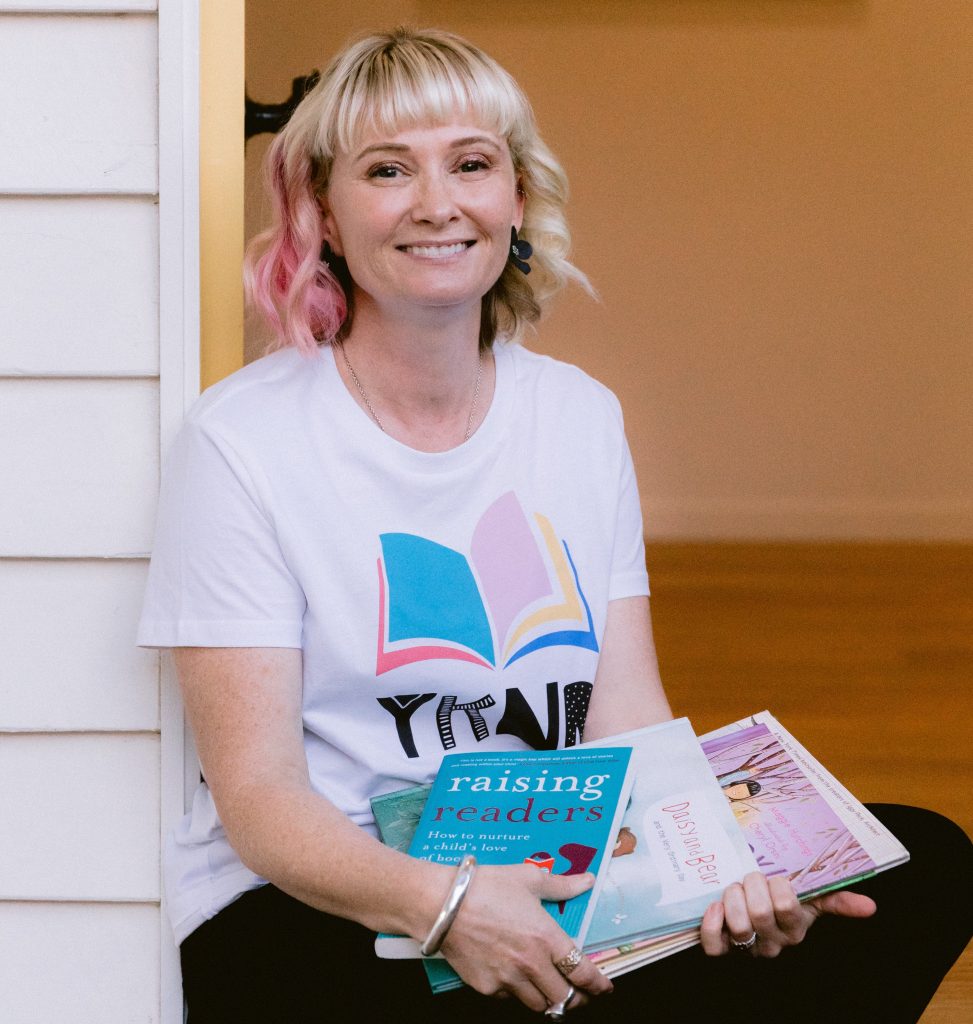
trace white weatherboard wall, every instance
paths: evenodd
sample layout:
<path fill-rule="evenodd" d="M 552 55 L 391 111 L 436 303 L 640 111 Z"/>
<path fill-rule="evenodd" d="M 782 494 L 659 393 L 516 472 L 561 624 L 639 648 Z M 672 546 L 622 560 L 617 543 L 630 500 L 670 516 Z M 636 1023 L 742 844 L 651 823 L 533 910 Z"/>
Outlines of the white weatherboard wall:
<path fill-rule="evenodd" d="M 198 382 L 197 134 L 198 130 L 198 11 L 192 0 L 109 0 L 0 0 L 0 312 L 0 789 L 0 1020 L 5 1024 L 176 1024 L 183 1021 L 177 958 L 161 905 L 160 838 L 183 808 L 185 755 L 181 708 L 158 654 L 134 647 L 134 633 L 151 541 L 161 450 L 180 420 Z"/>

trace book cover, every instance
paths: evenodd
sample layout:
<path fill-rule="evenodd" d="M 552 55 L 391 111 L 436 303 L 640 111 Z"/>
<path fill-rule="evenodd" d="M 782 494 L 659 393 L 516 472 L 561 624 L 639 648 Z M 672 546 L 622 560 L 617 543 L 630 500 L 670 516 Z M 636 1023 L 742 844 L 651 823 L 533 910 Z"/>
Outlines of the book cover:
<path fill-rule="evenodd" d="M 597 881 L 593 889 L 568 901 L 543 903 L 544 907 L 579 946 L 583 944 L 633 781 L 630 746 L 578 747 L 565 750 L 476 752 L 446 755 L 430 791 L 408 852 L 413 856 L 443 864 L 457 864 L 465 854 L 474 854 L 480 864 L 529 864 L 553 874 L 595 873 Z M 376 953 L 387 958 L 419 957 L 418 943 L 409 937 L 381 935 L 376 939 Z"/>
<path fill-rule="evenodd" d="M 788 877 L 803 900 L 845 886 L 909 859 L 907 851 L 870 812 L 802 747 L 767 711 L 702 737 L 702 748 L 764 875 Z"/>
<path fill-rule="evenodd" d="M 636 779 L 587 937 L 586 951 L 617 947 L 654 936 L 678 932 L 698 924 L 706 908 L 731 884 L 758 866 L 687 719 L 683 718 L 597 742 L 600 747 L 612 742 L 632 746 Z"/>
<path fill-rule="evenodd" d="M 371 798 L 370 802 L 381 841 L 399 852 L 407 853 L 420 819 L 432 784 L 426 784 L 395 791 Z M 464 983 L 446 960 L 439 958 L 424 958 L 422 962 L 432 991 L 438 993 L 462 987 Z"/>
<path fill-rule="evenodd" d="M 412 786 L 370 798 L 370 803 L 380 838 L 384 844 L 400 852 L 407 853 L 419 822 L 432 784 Z"/>

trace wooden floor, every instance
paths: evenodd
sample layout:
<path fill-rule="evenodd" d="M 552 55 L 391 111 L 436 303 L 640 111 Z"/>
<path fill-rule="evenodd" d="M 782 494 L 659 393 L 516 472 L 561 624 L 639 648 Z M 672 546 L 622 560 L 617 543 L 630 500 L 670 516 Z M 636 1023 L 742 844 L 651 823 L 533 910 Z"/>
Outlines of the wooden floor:
<path fill-rule="evenodd" d="M 653 615 L 663 677 L 675 713 L 688 715 L 699 733 L 764 708 L 770 710 L 862 800 L 910 803 L 930 807 L 955 819 L 973 836 L 973 545 L 790 545 L 662 544 L 648 547 Z M 953 969 L 921 1020 L 923 1024 L 968 1024 L 973 1021 L 973 945 Z"/>

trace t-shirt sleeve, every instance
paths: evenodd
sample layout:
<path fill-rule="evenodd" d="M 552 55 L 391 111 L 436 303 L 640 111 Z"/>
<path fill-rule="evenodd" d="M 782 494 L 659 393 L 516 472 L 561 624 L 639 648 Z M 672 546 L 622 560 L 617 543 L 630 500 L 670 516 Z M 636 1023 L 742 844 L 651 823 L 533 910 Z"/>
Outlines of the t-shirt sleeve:
<path fill-rule="evenodd" d="M 609 600 L 628 597 L 649 595 L 649 580 L 646 564 L 641 506 L 633 462 L 628 444 L 622 434 L 623 451 L 620 470 L 615 532 L 612 561 L 612 570 L 609 591 Z"/>
<path fill-rule="evenodd" d="M 198 646 L 221 647 L 300 647 L 306 600 L 302 589 L 285 562 L 271 518 L 246 463 L 227 443 L 191 419 L 179 434 L 167 461 L 161 488 L 155 539 L 137 642 L 148 647 Z"/>

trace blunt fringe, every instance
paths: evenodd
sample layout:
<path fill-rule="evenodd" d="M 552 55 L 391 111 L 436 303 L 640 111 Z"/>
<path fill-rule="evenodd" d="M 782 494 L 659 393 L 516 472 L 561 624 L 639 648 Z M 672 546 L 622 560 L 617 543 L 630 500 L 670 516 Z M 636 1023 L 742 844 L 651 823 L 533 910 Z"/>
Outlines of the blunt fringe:
<path fill-rule="evenodd" d="M 250 302 L 268 322 L 276 337 L 269 348 L 293 346 L 307 354 L 347 333 L 353 316 L 352 284 L 343 260 L 323 251 L 323 220 L 318 199 L 327 189 L 335 154 L 350 151 L 364 134 L 461 121 L 473 122 L 506 138 L 525 199 L 522 234 L 533 245 L 530 280 L 508 262 L 500 278 L 482 300 L 480 343 L 486 349 L 496 340 L 520 340 L 528 326 L 538 320 L 548 301 L 572 279 L 592 291 L 586 276 L 567 260 L 571 240 L 564 215 L 568 187 L 563 169 L 538 134 L 530 104 L 513 78 L 489 56 L 456 35 L 438 30 L 399 29 L 361 39 L 336 56 L 270 147 L 264 169 L 272 207 L 272 226 L 250 242 L 243 271 Z"/>

